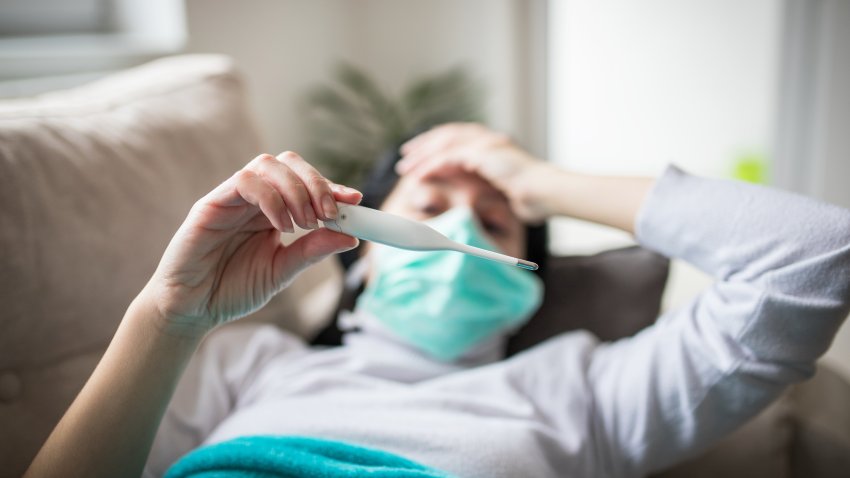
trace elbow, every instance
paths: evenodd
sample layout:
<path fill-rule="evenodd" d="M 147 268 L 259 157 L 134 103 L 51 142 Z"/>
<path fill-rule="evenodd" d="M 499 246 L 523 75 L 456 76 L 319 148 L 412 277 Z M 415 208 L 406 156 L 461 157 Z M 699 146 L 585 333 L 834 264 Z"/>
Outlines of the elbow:
<path fill-rule="evenodd" d="M 792 297 L 807 304 L 814 310 L 830 311 L 845 318 L 850 308 L 850 211 L 831 205 L 827 212 L 823 213 L 816 223 L 797 225 L 800 229 L 795 244 L 791 245 L 790 261 L 765 275 L 768 293 Z"/>
<path fill-rule="evenodd" d="M 803 283 L 804 291 L 816 307 L 831 310 L 842 318 L 846 317 L 850 308 L 850 234 L 842 238 L 840 244 L 814 259 L 813 266 L 800 273 L 808 272 Z"/>
<path fill-rule="evenodd" d="M 759 284 L 752 284 L 756 306 L 750 324 L 741 338 L 749 347 L 755 360 L 777 365 L 796 377 L 795 382 L 813 373 L 815 361 L 827 351 L 839 329 L 850 312 L 850 234 L 839 240 L 835 238 L 823 238 L 834 242 L 828 247 L 765 274 Z M 846 228 L 850 232 L 850 220 Z"/>
<path fill-rule="evenodd" d="M 745 329 L 740 337 L 741 342 L 746 345 L 750 359 L 763 365 L 772 364 L 790 376 L 780 381 L 789 382 L 807 378 L 814 370 L 814 364 L 829 348 L 850 310 L 846 280 L 842 286 L 824 277 L 806 284 L 810 291 L 797 289 L 791 293 L 775 289 L 764 294 L 750 326 Z"/>

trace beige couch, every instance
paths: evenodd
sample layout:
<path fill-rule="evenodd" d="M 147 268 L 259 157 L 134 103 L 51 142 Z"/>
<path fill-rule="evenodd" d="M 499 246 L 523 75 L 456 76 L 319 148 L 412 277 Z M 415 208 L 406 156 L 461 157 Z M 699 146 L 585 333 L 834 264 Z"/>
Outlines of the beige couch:
<path fill-rule="evenodd" d="M 245 105 L 244 87 L 228 59 L 217 56 L 191 56 L 166 59 L 72 90 L 31 99 L 0 101 L 0 476 L 19 476 L 92 370 L 111 337 L 128 303 L 150 276 L 166 244 L 194 201 L 263 149 Z M 757 419 L 709 452 L 660 476 L 850 476 L 850 386 L 828 370 L 822 369 L 814 381 L 794 388 Z M 334 312 L 341 273 L 333 262 L 326 261 L 309 271 L 251 320 L 273 321 L 304 336 L 312 333 Z"/>

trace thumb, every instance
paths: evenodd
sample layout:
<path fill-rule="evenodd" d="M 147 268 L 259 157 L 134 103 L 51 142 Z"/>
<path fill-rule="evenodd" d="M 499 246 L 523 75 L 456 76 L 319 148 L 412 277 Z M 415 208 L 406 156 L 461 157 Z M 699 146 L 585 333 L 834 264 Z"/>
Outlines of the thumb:
<path fill-rule="evenodd" d="M 357 247 L 359 243 L 357 238 L 330 230 L 326 228 L 319 228 L 301 237 L 288 246 L 281 246 L 275 257 L 275 265 L 274 269 L 276 278 L 281 283 L 286 283 L 306 268 L 332 254 L 346 251 Z"/>

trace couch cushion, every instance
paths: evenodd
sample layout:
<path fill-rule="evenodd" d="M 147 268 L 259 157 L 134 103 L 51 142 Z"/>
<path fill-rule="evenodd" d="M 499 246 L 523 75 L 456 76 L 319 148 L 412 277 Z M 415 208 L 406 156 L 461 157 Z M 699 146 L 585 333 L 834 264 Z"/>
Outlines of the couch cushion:
<path fill-rule="evenodd" d="M 546 288 L 543 304 L 533 318 L 511 338 L 508 344 L 508 353 L 513 354 L 526 349 L 555 335 L 572 330 L 589 330 L 602 340 L 609 341 L 629 336 L 654 323 L 660 312 L 661 301 L 669 270 L 669 260 L 654 252 L 637 246 L 602 252 L 589 256 L 549 257 L 546 268 L 540 271 Z"/>
<path fill-rule="evenodd" d="M 0 102 L 0 343 L 0 464 L 4 473 L 19 474 L 82 385 L 113 334 L 129 302 L 150 277 L 166 245 L 194 202 L 260 152 L 260 143 L 246 108 L 243 87 L 229 60 L 221 56 L 203 55 L 163 59 L 76 89 L 33 98 Z"/>
<path fill-rule="evenodd" d="M 793 444 L 791 458 L 793 477 L 820 478 L 847 477 L 850 473 L 850 384 L 841 375 L 821 364 L 815 377 L 810 381 L 792 388 L 788 394 L 795 406 L 794 422 L 796 435 Z"/>

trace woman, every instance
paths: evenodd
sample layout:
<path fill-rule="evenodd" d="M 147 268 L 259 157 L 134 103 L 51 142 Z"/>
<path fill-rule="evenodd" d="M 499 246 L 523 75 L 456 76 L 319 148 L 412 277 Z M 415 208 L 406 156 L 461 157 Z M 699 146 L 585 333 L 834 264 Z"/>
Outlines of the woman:
<path fill-rule="evenodd" d="M 344 347 L 315 351 L 285 333 L 262 327 L 235 342 L 205 344 L 159 431 L 148 469 L 154 475 L 191 448 L 244 436 L 297 435 L 379 449 L 458 476 L 642 476 L 698 453 L 764 408 L 789 384 L 808 378 L 850 308 L 850 211 L 797 196 L 747 184 L 695 178 L 671 167 L 660 179 L 597 177 L 572 173 L 531 157 L 502 136 L 477 125 L 451 124 L 428 131 L 402 146 L 401 179 L 382 209 L 428 222 L 451 236 L 518 256 L 525 250 L 524 225 L 560 215 L 579 218 L 631 231 L 644 246 L 686 260 L 717 277 L 717 283 L 685 307 L 667 314 L 635 337 L 603 344 L 587 332 L 566 333 L 509 359 L 500 361 L 502 339 L 524 321 L 539 303 L 540 286 L 532 275 L 501 266 L 479 273 L 492 264 L 450 253 L 430 257 L 384 248 L 370 249 L 363 272 L 368 284 L 353 314 L 343 319 L 361 330 L 348 336 Z M 292 232 L 292 222 L 316 230 L 317 221 L 337 217 L 334 200 L 357 204 L 359 192 L 328 182 L 299 156 L 287 152 L 277 158 L 261 155 L 201 200 L 177 232 L 154 275 L 129 308 L 104 358 L 29 468 L 28 476 L 136 476 L 141 473 L 162 417 L 183 370 L 204 335 L 216 326 L 258 309 L 312 262 L 357 245 L 355 239 L 320 228 L 287 246 L 280 245 L 278 232 Z M 444 277 L 496 277 L 482 290 L 467 281 L 440 280 Z M 454 304 L 467 313 L 442 317 Z M 482 311 L 489 300 L 500 305 Z"/>

